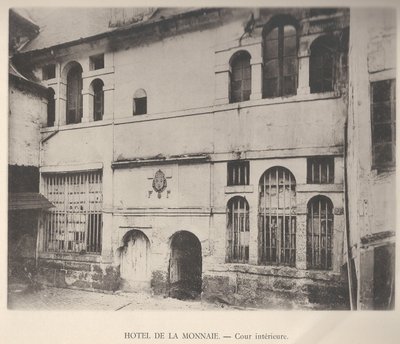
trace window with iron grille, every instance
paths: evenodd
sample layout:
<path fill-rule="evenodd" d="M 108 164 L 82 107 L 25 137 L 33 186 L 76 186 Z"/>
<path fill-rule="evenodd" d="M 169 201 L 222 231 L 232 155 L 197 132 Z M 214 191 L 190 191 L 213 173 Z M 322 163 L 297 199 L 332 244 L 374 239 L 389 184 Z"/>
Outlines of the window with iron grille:
<path fill-rule="evenodd" d="M 43 248 L 45 252 L 71 252 L 101 254 L 102 230 L 102 174 L 100 170 L 93 172 L 67 173 L 48 174 L 43 175 L 44 185 L 44 194 L 55 207 L 50 209 L 46 214 L 44 223 Z"/>
<path fill-rule="evenodd" d="M 333 225 L 333 205 L 329 198 L 322 196 L 316 196 L 310 200 L 308 204 L 307 221 L 307 269 L 322 269 L 327 270 L 332 268 L 332 247 Z"/>
<path fill-rule="evenodd" d="M 248 263 L 249 259 L 249 206 L 247 200 L 241 196 L 237 196 L 231 199 L 230 199 L 227 205 L 227 234 L 228 240 L 227 251 L 227 262 Z"/>
<path fill-rule="evenodd" d="M 312 184 L 327 184 L 334 183 L 334 157 L 311 157 L 307 159 L 307 183 Z"/>
<path fill-rule="evenodd" d="M 275 264 L 295 266 L 296 256 L 296 182 L 294 177 L 288 169 L 281 167 L 273 167 L 266 171 L 260 179 L 259 188 L 259 255 L 261 264 Z"/>
<path fill-rule="evenodd" d="M 395 166 L 396 142 L 396 111 L 395 107 L 396 101 L 395 79 L 388 80 L 373 82 L 371 84 L 371 116 L 372 138 L 372 153 L 373 167 L 378 168 Z"/>
<path fill-rule="evenodd" d="M 104 109 L 104 95 L 103 86 L 104 86 L 103 82 L 99 79 L 95 79 L 92 84 L 93 90 L 93 115 L 94 121 L 102 120 L 103 119 Z"/>
<path fill-rule="evenodd" d="M 334 87 L 335 64 L 336 58 L 336 45 L 334 39 L 328 36 L 321 36 L 312 43 L 310 50 L 311 50 L 309 71 L 310 75 L 309 79 L 310 91 L 312 93 L 317 93 L 333 91 Z"/>
<path fill-rule="evenodd" d="M 69 124 L 76 123 L 80 123 L 82 119 L 83 110 L 82 103 L 82 69 L 80 65 L 75 65 L 77 66 L 72 67 L 67 76 L 67 95 L 66 110 L 67 114 L 66 123 Z"/>
<path fill-rule="evenodd" d="M 231 161 L 233 162 L 228 162 L 227 169 L 228 169 L 227 174 L 227 185 L 229 186 L 240 185 L 249 185 L 249 161 Z"/>
<path fill-rule="evenodd" d="M 297 50 L 297 32 L 295 26 L 291 24 L 292 20 L 286 18 L 276 18 L 270 28 L 266 33 L 264 37 L 264 62 L 263 71 L 264 75 L 263 86 L 263 97 L 267 98 L 291 95 L 297 94 L 297 77 L 298 73 Z"/>
<path fill-rule="evenodd" d="M 245 101 L 250 100 L 251 88 L 251 73 L 250 56 L 247 52 L 241 51 L 233 55 L 231 62 L 231 76 L 230 88 L 231 86 L 230 95 L 230 103 Z"/>

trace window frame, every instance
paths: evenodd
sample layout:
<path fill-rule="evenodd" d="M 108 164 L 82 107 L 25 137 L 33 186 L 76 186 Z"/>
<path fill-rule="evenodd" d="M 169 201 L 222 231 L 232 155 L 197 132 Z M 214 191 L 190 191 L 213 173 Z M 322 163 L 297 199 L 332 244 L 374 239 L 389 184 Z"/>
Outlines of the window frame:
<path fill-rule="evenodd" d="M 82 67 L 78 64 L 73 66 L 68 72 L 67 76 L 66 99 L 66 125 L 81 123 L 83 115 L 83 97 L 82 93 L 83 87 L 82 73 L 83 73 Z M 75 111 L 74 112 L 73 116 L 70 115 L 71 111 Z M 71 80 L 73 76 L 76 80 Z M 71 108 L 71 105 L 75 105 L 75 107 Z M 75 81 L 76 85 L 72 83 Z M 75 87 L 74 90 L 70 88 Z M 72 74 L 76 74 L 76 76 Z"/>
<path fill-rule="evenodd" d="M 329 35 L 323 35 L 316 38 L 312 43 L 310 47 L 309 70 L 309 85 L 311 94 L 319 93 L 332 92 L 334 91 L 336 82 L 336 75 L 338 56 L 338 45 L 335 38 Z M 330 58 L 330 77 L 326 78 L 324 74 L 327 63 L 327 58 Z M 318 87 L 319 82 L 322 84 Z M 320 66 L 316 65 L 320 62 Z M 319 73 L 315 70 L 319 69 Z M 317 61 L 319 58 L 321 62 Z M 328 87 L 325 86 L 329 83 Z"/>
<path fill-rule="evenodd" d="M 227 186 L 249 185 L 250 173 L 250 164 L 248 160 L 236 160 L 232 161 L 228 161 L 227 166 Z M 238 182 L 234 181 L 238 180 Z"/>
<path fill-rule="evenodd" d="M 307 207 L 306 243 L 306 264 L 308 270 L 333 270 L 333 252 L 334 230 L 334 207 L 330 198 L 322 195 L 313 196 L 308 202 Z M 325 245 L 323 246 L 322 238 L 323 234 L 323 221 L 325 221 Z M 316 235 L 314 229 L 315 219 L 318 219 L 318 235 Z M 322 207 L 321 202 L 325 202 L 325 218 L 322 218 Z M 318 202 L 317 217 L 315 217 L 314 206 L 316 202 Z M 325 261 L 322 260 L 322 252 L 325 252 Z M 315 237 L 319 238 L 315 246 Z M 311 238 L 311 245 L 310 242 L 310 236 Z"/>
<path fill-rule="evenodd" d="M 272 19 L 271 23 L 264 28 L 263 37 L 263 73 L 262 77 L 263 81 L 262 94 L 262 98 L 271 98 L 293 96 L 297 94 L 299 71 L 298 50 L 299 52 L 299 39 L 298 26 L 295 20 L 289 17 L 278 17 Z M 269 80 L 274 79 L 270 77 L 267 77 L 266 68 L 267 63 L 276 60 L 278 65 L 277 86 L 276 84 L 274 94 L 267 93 L 268 88 L 267 87 Z M 284 41 L 286 37 L 284 32 L 286 26 L 295 28 L 295 38 L 296 42 L 295 53 L 294 55 L 286 55 L 284 51 L 285 47 Z M 267 54 L 266 51 L 268 47 L 268 41 L 271 41 L 275 39 L 267 39 L 268 35 L 275 29 L 278 29 L 277 45 L 277 58 L 267 58 Z M 290 57 L 295 58 L 296 63 L 295 70 L 296 70 L 295 74 L 291 74 L 285 75 L 284 71 L 285 65 L 285 59 Z M 295 77 L 293 88 L 294 86 L 293 92 L 285 92 L 285 77 L 289 76 Z"/>
<path fill-rule="evenodd" d="M 245 264 L 249 263 L 250 235 L 250 209 L 248 201 L 243 196 L 233 196 L 227 203 L 226 214 L 227 212 L 227 222 L 226 226 L 227 232 L 227 250 L 226 263 L 241 263 Z"/>
<path fill-rule="evenodd" d="M 396 165 L 396 78 L 389 78 L 370 82 L 370 105 L 371 137 L 371 146 L 372 168 L 373 169 L 380 171 L 394 168 Z M 390 82 L 390 93 L 389 100 L 374 102 L 374 86 L 382 82 Z M 383 124 L 390 124 L 391 130 L 391 141 L 386 141 L 378 143 L 374 142 L 375 126 L 378 125 L 382 125 Z M 384 103 L 390 103 L 390 122 L 380 122 L 376 123 L 374 120 L 375 115 L 374 108 L 378 104 L 382 105 Z M 392 158 L 390 161 L 380 162 L 380 163 L 376 161 L 377 157 L 375 151 L 376 146 L 382 146 L 386 144 L 390 144 L 391 148 L 391 154 Z"/>
<path fill-rule="evenodd" d="M 297 250 L 296 245 L 297 208 L 296 197 L 296 179 L 289 169 L 281 166 L 275 166 L 266 170 L 260 178 L 259 185 L 258 199 L 259 203 L 258 210 L 258 228 L 259 234 L 258 238 L 259 256 L 259 265 L 274 265 L 295 267 Z M 283 183 L 278 182 L 281 174 L 284 181 Z M 272 174 L 275 174 L 275 182 L 272 184 Z M 286 190 L 288 190 L 288 199 L 286 199 Z M 276 202 L 277 206 L 273 208 L 273 202 Z M 273 188 L 275 188 L 275 197 L 273 194 Z M 278 202 L 282 197 L 284 202 Z M 283 208 L 278 206 L 283 204 Z"/>
<path fill-rule="evenodd" d="M 311 157 L 307 157 L 307 184 L 334 184 L 335 180 L 335 160 L 334 156 L 313 156 Z M 314 181 L 313 174 L 315 177 L 315 172 L 313 166 L 318 167 L 319 181 Z M 323 169 L 326 169 L 326 181 L 323 183 L 322 176 Z M 326 164 L 326 166 L 323 165 Z M 311 176 L 310 174 L 311 171 Z"/>
<path fill-rule="evenodd" d="M 251 72 L 252 69 L 251 64 L 251 55 L 246 51 L 242 50 L 235 53 L 231 58 L 230 65 L 229 102 L 234 103 L 246 101 L 250 100 L 251 92 L 252 92 L 251 87 L 252 77 Z M 234 74 L 240 71 L 241 77 L 239 80 L 234 80 Z M 238 87 L 238 91 L 233 91 L 235 88 L 233 83 L 240 83 L 240 87 Z M 248 74 L 248 78 L 244 78 L 245 68 L 249 70 Z M 247 82 L 249 86 L 248 89 L 243 86 Z M 238 97 L 233 95 L 239 93 Z M 237 65 L 240 64 L 240 66 Z"/>

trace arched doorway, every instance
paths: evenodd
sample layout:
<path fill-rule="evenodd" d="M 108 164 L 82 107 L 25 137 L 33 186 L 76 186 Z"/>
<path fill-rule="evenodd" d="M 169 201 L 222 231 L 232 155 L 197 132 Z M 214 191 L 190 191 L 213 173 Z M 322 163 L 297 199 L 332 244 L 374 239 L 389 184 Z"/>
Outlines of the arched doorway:
<path fill-rule="evenodd" d="M 185 231 L 181 231 L 174 234 L 171 239 L 171 249 L 169 267 L 169 296 L 180 299 L 195 299 L 200 296 L 202 285 L 202 259 L 201 244 L 198 238 L 192 233 Z"/>
<path fill-rule="evenodd" d="M 125 234 L 123 241 L 124 246 L 119 249 L 121 261 L 120 269 L 120 273 L 122 281 L 122 289 L 128 291 L 150 290 L 151 271 L 150 266 L 150 243 L 146 235 L 142 232 L 138 230 L 132 230 Z"/>

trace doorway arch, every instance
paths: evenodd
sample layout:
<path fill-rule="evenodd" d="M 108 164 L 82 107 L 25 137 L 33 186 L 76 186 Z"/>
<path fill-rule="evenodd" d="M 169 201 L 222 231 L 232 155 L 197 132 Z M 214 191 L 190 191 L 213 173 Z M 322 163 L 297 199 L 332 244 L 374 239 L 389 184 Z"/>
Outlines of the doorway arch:
<path fill-rule="evenodd" d="M 170 255 L 168 276 L 169 278 L 169 296 L 180 299 L 195 299 L 200 296 L 202 288 L 202 255 L 201 244 L 198 238 L 193 233 L 186 231 L 180 231 L 171 236 L 170 249 Z"/>
<path fill-rule="evenodd" d="M 151 271 L 150 264 L 150 242 L 146 235 L 141 230 L 131 230 L 124 235 L 123 240 L 123 246 L 119 249 L 121 261 L 120 268 L 120 274 L 122 282 L 122 289 L 128 291 L 137 291 L 150 290 Z"/>

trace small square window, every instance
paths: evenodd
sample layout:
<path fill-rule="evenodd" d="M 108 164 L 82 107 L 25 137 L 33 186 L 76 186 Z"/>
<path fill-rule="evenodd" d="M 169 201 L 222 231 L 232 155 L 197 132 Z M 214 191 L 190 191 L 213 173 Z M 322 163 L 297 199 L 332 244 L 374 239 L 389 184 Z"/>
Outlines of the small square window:
<path fill-rule="evenodd" d="M 55 64 L 51 64 L 44 66 L 42 69 L 42 79 L 45 80 L 51 79 L 55 78 L 56 68 Z"/>
<path fill-rule="evenodd" d="M 249 161 L 235 161 L 231 162 L 228 162 L 227 181 L 227 185 L 229 186 L 240 185 L 249 185 Z"/>
<path fill-rule="evenodd" d="M 91 56 L 90 59 L 90 70 L 94 70 L 103 69 L 104 67 L 104 54 L 100 54 L 100 55 Z"/>
<path fill-rule="evenodd" d="M 334 157 L 313 157 L 307 159 L 307 183 L 312 184 L 325 184 L 334 183 Z"/>

